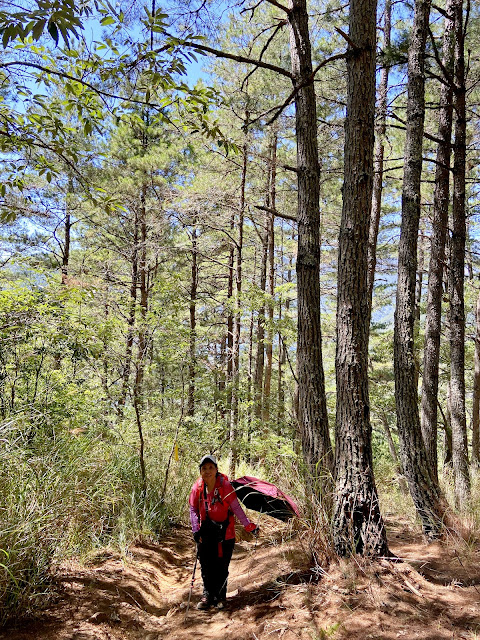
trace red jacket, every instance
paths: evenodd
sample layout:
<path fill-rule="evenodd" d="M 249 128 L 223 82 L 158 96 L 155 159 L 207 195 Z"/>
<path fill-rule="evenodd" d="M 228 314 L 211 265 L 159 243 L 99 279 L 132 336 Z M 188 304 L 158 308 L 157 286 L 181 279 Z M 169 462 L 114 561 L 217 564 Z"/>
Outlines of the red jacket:
<path fill-rule="evenodd" d="M 229 520 L 225 537 L 226 540 L 235 538 L 235 530 L 234 513 L 245 527 L 250 523 L 239 503 L 234 489 L 225 474 L 218 473 L 213 491 L 209 494 L 205 489 L 204 481 L 200 478 L 194 483 L 190 495 L 189 502 L 192 520 L 192 527 L 194 531 L 198 529 L 202 522 L 207 518 L 207 506 L 209 519 L 219 522 L 223 522 L 228 518 Z M 194 524 L 195 515 L 198 519 L 198 528 Z"/>

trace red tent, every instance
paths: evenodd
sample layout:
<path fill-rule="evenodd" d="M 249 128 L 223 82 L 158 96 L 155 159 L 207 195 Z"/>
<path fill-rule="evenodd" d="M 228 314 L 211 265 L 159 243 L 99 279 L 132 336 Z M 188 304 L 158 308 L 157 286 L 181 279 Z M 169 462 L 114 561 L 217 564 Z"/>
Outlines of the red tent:
<path fill-rule="evenodd" d="M 275 485 L 266 481 L 250 476 L 244 476 L 236 480 L 230 481 L 238 497 L 247 508 L 261 512 L 284 521 L 300 514 L 298 507 L 292 499 Z"/>

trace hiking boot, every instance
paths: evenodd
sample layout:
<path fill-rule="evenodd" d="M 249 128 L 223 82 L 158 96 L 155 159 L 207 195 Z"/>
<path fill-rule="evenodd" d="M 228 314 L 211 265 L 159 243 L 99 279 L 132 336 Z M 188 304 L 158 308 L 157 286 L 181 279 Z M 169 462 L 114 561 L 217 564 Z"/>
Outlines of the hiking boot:
<path fill-rule="evenodd" d="M 211 602 L 205 597 L 203 597 L 197 605 L 197 609 L 200 610 L 208 610 L 211 606 Z"/>
<path fill-rule="evenodd" d="M 216 606 L 217 610 L 222 610 L 226 609 L 227 605 L 226 600 L 221 600 L 217 602 Z"/>

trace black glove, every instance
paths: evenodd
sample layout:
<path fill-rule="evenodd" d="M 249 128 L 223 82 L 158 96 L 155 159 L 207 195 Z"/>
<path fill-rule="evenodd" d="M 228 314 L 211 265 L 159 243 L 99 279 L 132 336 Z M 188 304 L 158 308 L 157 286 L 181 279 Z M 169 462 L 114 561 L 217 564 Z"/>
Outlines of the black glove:
<path fill-rule="evenodd" d="M 201 533 L 199 529 L 198 531 L 194 532 L 193 535 L 194 541 L 197 543 L 199 543 L 201 538 Z"/>

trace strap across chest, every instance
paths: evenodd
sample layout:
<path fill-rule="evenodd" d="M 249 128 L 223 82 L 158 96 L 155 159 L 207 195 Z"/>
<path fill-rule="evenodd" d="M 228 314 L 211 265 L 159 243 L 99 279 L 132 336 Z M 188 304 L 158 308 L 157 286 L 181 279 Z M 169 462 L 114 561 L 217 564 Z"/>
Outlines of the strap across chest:
<path fill-rule="evenodd" d="M 213 495 L 210 502 L 210 506 L 212 506 L 219 501 L 223 505 L 223 501 L 220 494 L 219 488 L 220 487 L 216 485 L 213 490 Z M 208 514 L 209 506 L 209 502 L 207 494 L 207 488 L 205 483 L 203 483 L 203 492 L 201 490 L 199 493 L 201 498 L 203 493 L 203 500 L 207 517 L 209 517 Z"/>

